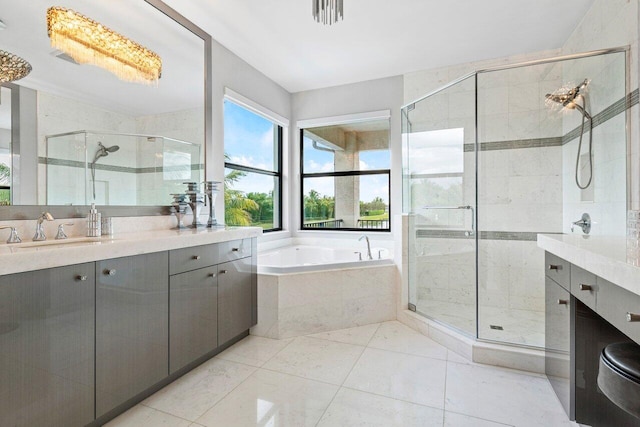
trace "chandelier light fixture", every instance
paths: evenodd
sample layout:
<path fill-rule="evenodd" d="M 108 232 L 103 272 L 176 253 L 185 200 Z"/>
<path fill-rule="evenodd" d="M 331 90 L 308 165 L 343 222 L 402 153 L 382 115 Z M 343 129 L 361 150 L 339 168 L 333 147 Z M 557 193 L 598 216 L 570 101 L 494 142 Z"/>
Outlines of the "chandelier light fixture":
<path fill-rule="evenodd" d="M 22 58 L 9 52 L 0 49 L 0 83 L 10 82 L 24 78 L 31 72 L 32 68 L 30 64 Z"/>
<path fill-rule="evenodd" d="M 159 55 L 139 44 L 91 19 L 84 16 L 72 10 L 60 7 L 50 7 L 47 12 L 47 29 L 53 47 L 62 51 L 81 64 L 91 64 L 102 68 L 114 74 L 122 80 L 138 83 L 151 84 L 156 84 L 161 75 L 162 61 Z"/>
<path fill-rule="evenodd" d="M 312 10 L 314 19 L 319 23 L 321 22 L 325 25 L 331 25 L 343 19 L 343 0 L 312 0 Z"/>

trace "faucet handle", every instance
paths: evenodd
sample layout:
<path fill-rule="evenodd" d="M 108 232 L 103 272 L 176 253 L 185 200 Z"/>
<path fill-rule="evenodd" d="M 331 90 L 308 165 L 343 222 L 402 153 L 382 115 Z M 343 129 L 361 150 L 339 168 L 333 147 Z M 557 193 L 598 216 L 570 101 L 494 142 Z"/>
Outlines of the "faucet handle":
<path fill-rule="evenodd" d="M 56 240 L 67 239 L 68 237 L 64 231 L 64 226 L 72 226 L 75 224 L 73 223 L 66 223 L 64 224 L 59 224 L 58 227 L 57 234 L 55 238 Z"/>
<path fill-rule="evenodd" d="M 18 235 L 17 232 L 16 227 L 12 226 L 0 226 L 0 229 L 5 229 L 9 228 L 10 229 L 10 233 L 9 238 L 8 238 L 6 243 L 10 244 L 17 243 L 21 243 L 21 239 Z"/>
<path fill-rule="evenodd" d="M 354 251 L 354 254 L 358 254 L 359 258 L 359 261 L 362 261 L 362 252 L 358 251 Z"/>

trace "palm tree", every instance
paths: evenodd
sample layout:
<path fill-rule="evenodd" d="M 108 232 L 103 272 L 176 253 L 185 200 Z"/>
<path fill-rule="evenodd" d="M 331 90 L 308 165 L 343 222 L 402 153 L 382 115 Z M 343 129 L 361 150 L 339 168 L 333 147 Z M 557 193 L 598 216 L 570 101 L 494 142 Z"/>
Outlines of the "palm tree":
<path fill-rule="evenodd" d="M 243 226 L 247 226 L 251 225 L 252 219 L 249 211 L 254 211 L 259 209 L 258 205 L 255 201 L 248 199 L 242 191 L 233 189 L 232 186 L 247 174 L 245 172 L 237 170 L 232 170 L 225 176 L 224 183 L 225 217 L 225 223 L 228 225 Z"/>

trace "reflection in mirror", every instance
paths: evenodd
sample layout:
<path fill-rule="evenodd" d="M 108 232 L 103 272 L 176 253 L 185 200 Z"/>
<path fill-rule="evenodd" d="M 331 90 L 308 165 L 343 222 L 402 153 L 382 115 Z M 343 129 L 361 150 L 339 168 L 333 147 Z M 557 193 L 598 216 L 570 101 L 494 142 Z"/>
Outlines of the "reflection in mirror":
<path fill-rule="evenodd" d="M 0 205 L 7 205 L 11 204 L 11 89 L 4 87 L 0 87 Z"/>
<path fill-rule="evenodd" d="M 126 206 L 146 206 L 169 205 L 172 199 L 170 193 L 183 190 L 182 181 L 204 181 L 205 101 L 205 40 L 156 8 L 158 1 L 133 2 L 122 0 L 103 2 L 88 2 L 80 0 L 63 0 L 54 5 L 71 9 L 155 52 L 162 58 L 162 75 L 157 84 L 145 85 L 122 81 L 112 73 L 96 66 L 77 63 L 66 54 L 53 48 L 47 33 L 46 11 L 52 4 L 43 0 L 16 2 L 0 0 L 0 18 L 6 26 L 2 33 L 0 48 L 14 52 L 31 63 L 33 70 L 27 77 L 14 83 L 23 94 L 12 110 L 6 112 L 3 87 L 0 111 L 0 164 L 8 153 L 7 135 L 13 135 L 12 163 L 19 170 L 18 185 L 12 185 L 14 204 L 29 203 L 56 205 L 85 205 L 95 201 L 99 205 Z M 10 129 L 11 113 L 21 129 Z"/>

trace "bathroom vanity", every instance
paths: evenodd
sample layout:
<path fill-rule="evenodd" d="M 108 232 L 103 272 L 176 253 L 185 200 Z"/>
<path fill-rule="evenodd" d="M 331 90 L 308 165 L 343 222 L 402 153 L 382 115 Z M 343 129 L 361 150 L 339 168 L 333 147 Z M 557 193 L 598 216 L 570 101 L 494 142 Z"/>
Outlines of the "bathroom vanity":
<path fill-rule="evenodd" d="M 97 240 L 73 239 L 63 243 L 38 246 L 0 245 L 0 415 L 0 426 L 72 426 L 101 425 L 247 335 L 249 328 L 257 323 L 256 239 L 261 229 L 243 228 L 224 230 L 167 230 L 123 234 L 114 239 Z"/>
<path fill-rule="evenodd" d="M 640 269 L 626 261 L 626 238 L 596 236 L 584 237 L 569 235 L 538 235 L 538 245 L 546 251 L 545 258 L 546 317 L 545 322 L 545 370 L 551 384 L 570 418 L 582 424 L 593 426 L 640 426 L 640 420 L 628 414 L 611 402 L 597 386 L 599 361 L 603 348 L 610 344 L 621 342 L 640 342 L 640 323 L 635 315 L 640 314 Z"/>

